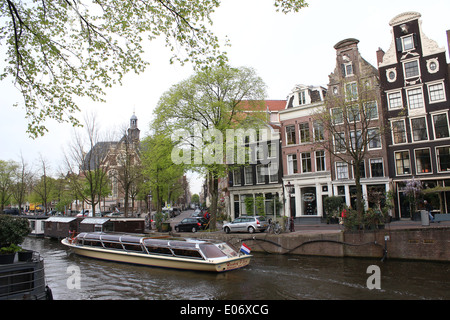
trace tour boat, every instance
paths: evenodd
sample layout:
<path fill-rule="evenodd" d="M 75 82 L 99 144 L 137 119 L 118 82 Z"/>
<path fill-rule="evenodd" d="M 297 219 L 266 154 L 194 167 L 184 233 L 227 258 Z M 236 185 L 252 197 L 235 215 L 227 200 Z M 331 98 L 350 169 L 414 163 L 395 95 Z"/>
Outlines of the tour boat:
<path fill-rule="evenodd" d="M 243 254 L 236 252 L 228 243 L 212 240 L 207 240 L 176 238 L 156 238 L 133 235 L 113 234 L 107 233 L 95 232 L 93 233 L 80 233 L 74 238 L 69 237 L 62 240 L 62 244 L 69 247 L 76 254 L 87 257 L 118 262 L 149 266 L 202 271 L 223 272 L 241 268 L 248 265 L 252 256 L 248 254 Z"/>

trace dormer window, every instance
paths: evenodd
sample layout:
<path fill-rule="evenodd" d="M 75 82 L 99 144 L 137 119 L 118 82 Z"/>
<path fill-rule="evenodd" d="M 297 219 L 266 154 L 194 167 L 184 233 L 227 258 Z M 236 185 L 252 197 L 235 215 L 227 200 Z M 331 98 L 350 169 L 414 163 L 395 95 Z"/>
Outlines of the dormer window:
<path fill-rule="evenodd" d="M 412 49 L 414 48 L 414 44 L 413 37 L 414 36 L 410 35 L 403 38 L 402 37 L 403 51 L 413 50 Z"/>
<path fill-rule="evenodd" d="M 396 39 L 397 43 L 397 51 L 400 52 L 406 52 L 415 49 L 417 45 L 416 46 L 417 43 L 416 34 L 409 34 L 409 35 L 399 38 Z"/>
<path fill-rule="evenodd" d="M 347 62 L 349 63 L 344 63 L 341 65 L 343 77 L 348 77 L 354 75 L 353 68 L 353 66 L 351 62 Z"/>
<path fill-rule="evenodd" d="M 302 105 L 306 104 L 306 91 L 302 90 L 304 91 L 300 91 L 299 94 L 299 104 Z"/>

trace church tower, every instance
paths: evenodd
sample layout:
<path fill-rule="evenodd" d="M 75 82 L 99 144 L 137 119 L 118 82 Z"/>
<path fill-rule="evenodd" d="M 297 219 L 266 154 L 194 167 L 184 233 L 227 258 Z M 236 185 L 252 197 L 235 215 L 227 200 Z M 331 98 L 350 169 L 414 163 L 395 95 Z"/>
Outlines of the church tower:
<path fill-rule="evenodd" d="M 140 139 L 140 130 L 139 130 L 137 125 L 138 119 L 134 113 L 130 119 L 130 126 L 128 130 L 128 137 L 134 142 L 138 143 Z"/>

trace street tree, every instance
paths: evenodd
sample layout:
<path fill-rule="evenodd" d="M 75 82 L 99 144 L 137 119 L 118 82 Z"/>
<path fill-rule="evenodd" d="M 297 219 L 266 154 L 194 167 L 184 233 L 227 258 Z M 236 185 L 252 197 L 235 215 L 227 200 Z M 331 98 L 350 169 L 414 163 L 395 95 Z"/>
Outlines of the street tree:
<path fill-rule="evenodd" d="M 155 119 L 154 126 L 170 135 L 177 146 L 172 152 L 172 161 L 179 162 L 178 156 L 182 155 L 182 163 L 188 165 L 189 169 L 198 171 L 206 177 L 211 202 L 210 209 L 212 228 L 215 228 L 219 190 L 219 178 L 227 176 L 228 162 L 223 151 L 227 149 L 227 142 L 234 144 L 235 135 L 228 142 L 225 138 L 230 130 L 247 127 L 253 127 L 264 122 L 264 100 L 266 96 L 266 86 L 262 80 L 252 68 L 243 67 L 239 68 L 234 68 L 227 66 L 221 66 L 198 72 L 188 79 L 173 86 L 161 97 L 155 112 Z"/>
<path fill-rule="evenodd" d="M 101 140 L 97 121 L 94 115 L 88 115 L 85 119 L 84 130 L 85 134 L 75 131 L 72 143 L 65 152 L 65 161 L 69 179 L 69 184 L 75 194 L 92 207 L 93 216 L 95 216 L 95 209 L 102 198 L 110 193 L 110 180 L 108 176 L 109 167 L 108 166 L 107 155 L 113 143 L 107 141 Z"/>
<path fill-rule="evenodd" d="M 171 152 L 174 147 L 174 144 L 169 136 L 155 132 L 151 135 L 146 137 L 142 142 L 141 152 L 143 183 L 147 192 L 147 196 L 151 192 L 153 199 L 156 203 L 156 211 L 160 213 L 165 201 L 170 201 L 170 195 L 176 195 L 179 188 L 179 182 L 182 178 L 185 172 L 185 166 L 181 164 L 177 164 L 171 161 Z"/>
<path fill-rule="evenodd" d="M 138 74 L 143 72 L 149 63 L 145 58 L 145 37 L 149 42 L 161 36 L 172 52 L 171 61 L 190 62 L 196 68 L 226 61 L 226 55 L 219 47 L 220 40 L 211 31 L 211 15 L 220 5 L 220 0 L 194 0 L 190 1 L 162 0 L 125 1 L 109 0 L 85 1 L 87 0 L 43 1 L 0 0 L 0 45 L 6 48 L 6 65 L 0 72 L 0 80 L 10 78 L 23 96 L 29 135 L 35 138 L 46 133 L 45 120 L 54 119 L 60 122 L 68 122 L 76 126 L 81 124 L 75 115 L 79 110 L 77 97 L 86 97 L 95 101 L 104 101 L 105 88 L 121 83 L 125 74 L 132 71 Z M 277 10 L 285 13 L 298 11 L 307 4 L 302 0 L 273 0 Z"/>
<path fill-rule="evenodd" d="M 11 190 L 13 186 L 14 182 L 14 173 L 17 168 L 17 164 L 12 161 L 8 161 L 0 160 L 0 213 L 3 213 L 4 207 L 10 203 L 11 194 Z"/>
<path fill-rule="evenodd" d="M 18 206 L 21 213 L 22 213 L 22 205 L 25 204 L 28 193 L 29 194 L 32 183 L 34 177 L 33 173 L 29 167 L 28 163 L 24 159 L 21 154 L 21 162 L 17 164 L 17 168 L 15 172 L 14 184 L 11 190 L 12 196 L 15 202 Z"/>

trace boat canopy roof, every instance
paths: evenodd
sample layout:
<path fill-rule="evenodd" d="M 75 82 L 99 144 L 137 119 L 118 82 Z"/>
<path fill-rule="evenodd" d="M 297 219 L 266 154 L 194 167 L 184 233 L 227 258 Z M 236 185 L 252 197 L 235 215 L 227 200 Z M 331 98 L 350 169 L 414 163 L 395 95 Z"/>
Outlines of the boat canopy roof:
<path fill-rule="evenodd" d="M 138 236 L 134 235 L 124 234 L 108 234 L 99 232 L 91 233 L 84 233 L 84 232 L 77 235 L 77 239 L 81 240 L 82 239 L 89 241 L 114 242 L 114 243 L 141 244 L 149 247 L 151 246 L 158 247 L 177 248 L 186 249 L 190 248 L 193 249 L 197 247 L 197 245 L 214 244 L 212 241 L 208 240 L 187 239 L 173 238 L 155 238 Z"/>

